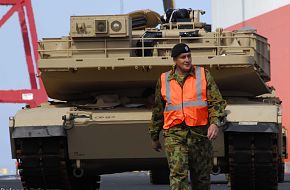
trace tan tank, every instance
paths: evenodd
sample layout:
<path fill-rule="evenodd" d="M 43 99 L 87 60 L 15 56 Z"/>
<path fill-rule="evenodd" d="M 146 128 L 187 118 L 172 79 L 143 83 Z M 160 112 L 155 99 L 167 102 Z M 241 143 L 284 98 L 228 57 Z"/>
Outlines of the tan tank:
<path fill-rule="evenodd" d="M 19 169 L 23 186 L 27 188 L 59 189 L 95 189 L 99 187 L 101 174 L 141 170 L 150 170 L 152 184 L 168 183 L 168 170 L 164 152 L 158 153 L 152 150 L 148 129 L 151 117 L 151 111 L 156 81 L 162 72 L 169 70 L 173 63 L 170 53 L 173 46 L 180 42 L 187 43 L 191 49 L 194 65 L 202 65 L 209 69 L 228 103 L 227 110 L 228 117 L 224 122 L 224 129 L 214 143 L 213 174 L 225 173 L 230 175 L 232 189 L 276 189 L 278 180 L 282 181 L 284 159 L 287 155 L 285 130 L 281 122 L 281 102 L 266 84 L 270 79 L 269 45 L 266 38 L 258 34 L 252 28 L 236 31 L 225 31 L 219 28 L 212 33 L 210 26 L 199 21 L 200 15 L 206 13 L 201 10 L 171 9 L 162 17 L 150 10 L 136 11 L 126 15 L 72 16 L 69 36 L 58 38 L 46 38 L 39 42 L 39 67 L 42 79 L 51 101 L 37 108 L 20 110 L 14 117 L 10 118 L 10 129 L 13 158 L 19 159 L 20 164 Z"/>

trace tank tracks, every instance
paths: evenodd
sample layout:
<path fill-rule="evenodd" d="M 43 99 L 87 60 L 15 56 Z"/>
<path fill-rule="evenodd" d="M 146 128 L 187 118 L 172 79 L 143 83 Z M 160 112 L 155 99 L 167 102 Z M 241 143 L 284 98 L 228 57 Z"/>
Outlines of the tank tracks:
<path fill-rule="evenodd" d="M 19 173 L 24 189 L 35 189 L 39 188 L 44 189 L 71 189 L 67 164 L 66 157 L 66 144 L 63 138 L 59 137 L 54 137 L 52 138 L 40 138 L 18 139 L 15 140 L 16 156 L 19 162 L 19 167 L 18 165 Z"/>
<path fill-rule="evenodd" d="M 278 148 L 277 141 L 278 135 L 273 133 L 238 133 L 232 132 L 228 134 L 229 170 L 231 181 L 231 190 L 259 190 L 261 189 L 266 190 L 277 190 L 278 184 Z"/>
<path fill-rule="evenodd" d="M 169 177 L 170 173 L 169 169 L 163 170 L 165 169 L 161 170 L 163 169 L 159 170 L 161 169 L 157 170 L 152 170 L 149 172 L 150 180 L 151 184 L 156 185 L 169 185 L 170 183 Z"/>
<path fill-rule="evenodd" d="M 43 189 L 58 189 L 73 190 L 86 189 L 91 190 L 100 188 L 100 177 L 86 176 L 79 178 L 73 177 L 72 172 L 71 164 L 67 157 L 67 146 L 65 137 L 48 137 L 44 138 L 31 138 L 15 139 L 16 156 L 19 163 L 18 168 L 24 190 Z"/>

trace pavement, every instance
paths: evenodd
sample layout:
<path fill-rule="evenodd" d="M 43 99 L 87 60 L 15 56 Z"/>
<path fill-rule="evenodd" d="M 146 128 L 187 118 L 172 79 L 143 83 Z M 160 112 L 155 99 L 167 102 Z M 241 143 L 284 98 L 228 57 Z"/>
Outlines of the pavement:
<path fill-rule="evenodd" d="M 148 172 L 128 172 L 115 174 L 105 175 L 101 176 L 101 190 L 170 190 L 169 185 L 152 185 L 150 184 Z M 19 176 L 0 176 L 0 190 L 23 190 L 21 184 Z M 230 190 L 226 183 L 225 176 L 223 175 L 216 176 L 212 176 L 212 180 L 211 190 Z M 290 174 L 285 174 L 285 183 L 279 183 L 278 190 L 290 190 Z"/>

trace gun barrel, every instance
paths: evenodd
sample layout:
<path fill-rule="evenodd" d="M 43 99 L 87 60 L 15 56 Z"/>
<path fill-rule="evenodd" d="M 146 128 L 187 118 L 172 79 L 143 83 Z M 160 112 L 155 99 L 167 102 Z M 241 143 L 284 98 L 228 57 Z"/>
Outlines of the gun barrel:
<path fill-rule="evenodd" d="M 174 9 L 175 7 L 175 1 L 173 0 L 163 0 L 163 4 L 164 10 L 165 13 L 167 9 Z"/>

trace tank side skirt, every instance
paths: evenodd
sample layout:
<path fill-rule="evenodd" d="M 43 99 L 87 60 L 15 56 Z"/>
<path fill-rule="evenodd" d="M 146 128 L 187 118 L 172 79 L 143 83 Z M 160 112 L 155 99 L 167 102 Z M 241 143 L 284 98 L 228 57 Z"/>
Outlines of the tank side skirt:
<path fill-rule="evenodd" d="M 12 138 L 23 138 L 40 137 L 51 137 L 62 136 L 66 136 L 66 133 L 63 127 L 61 126 L 26 126 L 24 127 L 19 127 L 13 128 L 12 134 Z"/>
<path fill-rule="evenodd" d="M 265 123 L 261 122 L 256 122 L 258 123 L 254 125 L 252 124 L 240 124 L 237 122 L 228 122 L 224 128 L 224 131 L 227 132 L 247 132 L 264 133 L 274 133 L 278 134 L 279 132 L 278 124 L 276 123 L 268 123 L 270 122 Z"/>

